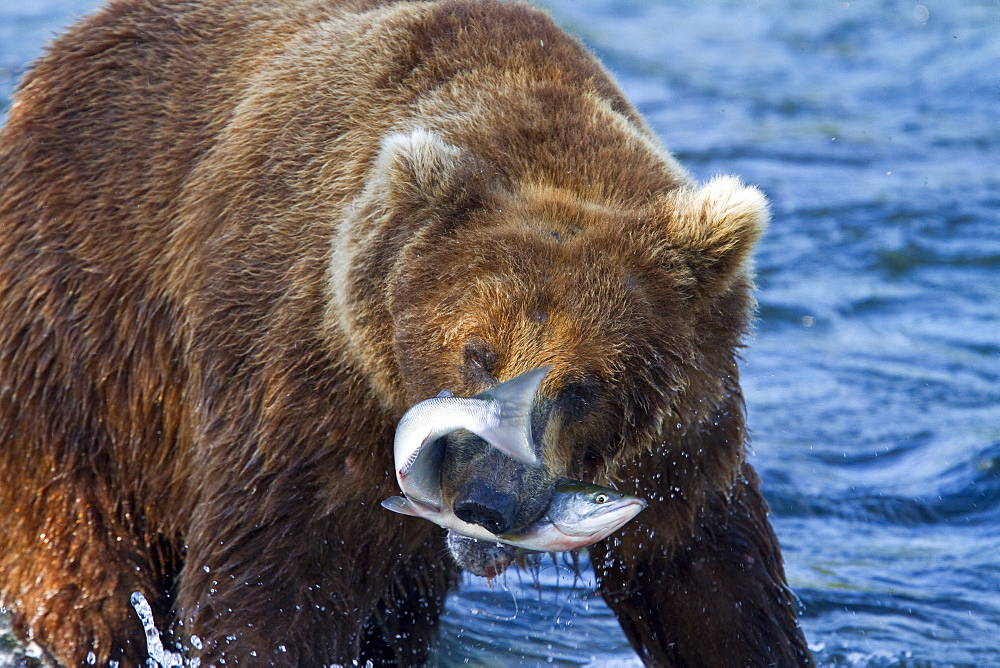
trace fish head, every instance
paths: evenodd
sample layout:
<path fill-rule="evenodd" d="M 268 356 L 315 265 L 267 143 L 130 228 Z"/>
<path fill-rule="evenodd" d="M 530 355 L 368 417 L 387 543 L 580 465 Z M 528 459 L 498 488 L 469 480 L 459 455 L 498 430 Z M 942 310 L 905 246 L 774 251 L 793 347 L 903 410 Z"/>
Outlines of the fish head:
<path fill-rule="evenodd" d="M 562 533 L 586 539 L 585 544 L 590 544 L 611 534 L 646 508 L 647 503 L 644 499 L 609 488 L 578 481 L 561 481 L 556 487 L 546 516 Z"/>

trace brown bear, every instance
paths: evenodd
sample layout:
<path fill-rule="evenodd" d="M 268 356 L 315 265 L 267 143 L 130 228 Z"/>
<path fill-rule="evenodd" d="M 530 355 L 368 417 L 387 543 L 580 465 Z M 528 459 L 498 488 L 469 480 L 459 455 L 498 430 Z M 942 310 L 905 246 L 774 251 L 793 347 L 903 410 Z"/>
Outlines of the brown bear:
<path fill-rule="evenodd" d="M 744 410 L 735 358 L 752 309 L 748 256 L 769 215 L 761 193 L 726 176 L 697 185 L 661 145 L 594 57 L 535 8 L 490 0 L 403 2 L 373 0 L 115 0 L 58 39 L 22 82 L 0 138 L 0 593 L 17 631 L 58 664 L 143 664 L 147 645 L 129 595 L 142 592 L 161 627 L 203 663 L 318 666 L 356 661 L 421 664 L 459 569 L 507 565 L 494 546 L 453 538 L 449 557 L 443 529 L 380 509 L 379 501 L 398 492 L 393 473 L 393 426 L 408 407 L 445 389 L 467 397 L 530 369 L 552 365 L 531 412 L 540 468 L 518 464 L 462 431 L 446 439 L 442 489 L 458 516 L 496 531 L 521 529 L 543 514 L 554 481 L 563 475 L 612 485 L 647 498 L 650 507 L 623 530 L 590 550 L 602 592 L 640 656 L 651 665 L 790 665 L 810 662 L 756 476 L 745 460 Z"/>

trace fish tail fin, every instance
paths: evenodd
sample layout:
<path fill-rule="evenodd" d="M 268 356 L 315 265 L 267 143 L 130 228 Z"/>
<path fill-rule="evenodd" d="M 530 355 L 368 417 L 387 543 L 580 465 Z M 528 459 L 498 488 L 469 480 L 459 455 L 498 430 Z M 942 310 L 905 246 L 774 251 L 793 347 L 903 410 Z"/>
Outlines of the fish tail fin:
<path fill-rule="evenodd" d="M 398 496 L 393 496 L 382 501 L 381 506 L 389 510 L 401 514 L 421 518 L 425 518 L 429 515 L 435 514 L 440 512 L 439 508 L 406 497 Z"/>
<path fill-rule="evenodd" d="M 478 435 L 505 454 L 521 462 L 533 465 L 537 464 L 538 458 L 534 450 L 531 432 L 531 411 L 535 395 L 542 380 L 552 367 L 547 365 L 520 375 L 480 394 L 477 398 L 496 401 L 500 403 L 500 418 L 496 427 L 486 428 Z"/>

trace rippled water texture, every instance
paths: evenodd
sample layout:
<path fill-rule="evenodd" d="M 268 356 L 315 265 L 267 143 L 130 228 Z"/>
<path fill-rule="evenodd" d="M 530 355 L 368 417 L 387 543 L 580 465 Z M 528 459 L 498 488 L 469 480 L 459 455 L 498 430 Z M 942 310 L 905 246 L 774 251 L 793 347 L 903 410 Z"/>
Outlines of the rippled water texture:
<path fill-rule="evenodd" d="M 944 0 L 933 2 L 801 0 L 719 1 L 562 0 L 543 3 L 561 24 L 596 50 L 665 142 L 700 180 L 725 171 L 762 186 L 773 202 L 774 220 L 758 252 L 760 319 L 743 365 L 756 465 L 761 472 L 792 585 L 803 603 L 803 626 L 821 664 L 859 666 L 1000 665 L 1000 153 L 1000 5 L 994 0 Z M 585 570 L 582 583 L 547 562 L 536 588 L 529 574 L 520 585 L 516 572 L 490 589 L 476 579 L 450 601 L 437 660 L 442 665 L 557 664 L 634 665 L 638 663 Z M 93 5 L 89 2 L 10 2 L 0 3 L 0 95 L 8 95 L 14 76 L 53 31 Z"/>

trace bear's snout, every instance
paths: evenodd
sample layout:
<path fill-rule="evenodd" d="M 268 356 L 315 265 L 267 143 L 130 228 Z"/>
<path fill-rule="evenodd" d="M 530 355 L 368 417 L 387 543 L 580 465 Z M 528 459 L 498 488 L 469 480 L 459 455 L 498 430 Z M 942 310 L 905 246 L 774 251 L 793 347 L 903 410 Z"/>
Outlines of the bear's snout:
<path fill-rule="evenodd" d="M 453 504 L 453 510 L 456 516 L 464 521 L 482 526 L 495 535 L 502 535 L 510 531 L 516 521 L 517 499 L 514 494 L 499 491 L 479 480 L 474 479 L 465 484 Z"/>
<path fill-rule="evenodd" d="M 444 502 L 450 504 L 455 515 L 464 521 L 482 526 L 495 535 L 516 532 L 530 525 L 543 515 L 551 498 L 555 480 L 544 467 L 527 465 L 511 459 L 480 438 L 464 430 L 445 436 L 446 449 L 441 474 L 441 486 Z"/>
<path fill-rule="evenodd" d="M 481 526 L 496 536 L 518 532 L 537 521 L 547 510 L 554 488 L 554 479 L 544 467 L 526 465 L 509 458 L 481 439 L 466 432 L 457 432 L 446 437 L 446 450 L 442 472 L 442 491 L 445 503 L 450 503 L 453 512 L 460 520 Z M 465 537 L 449 531 L 448 548 L 459 567 L 471 573 L 493 578 L 504 571 L 513 560 L 517 550 L 512 546 Z"/>

